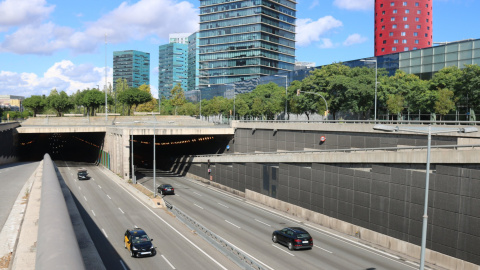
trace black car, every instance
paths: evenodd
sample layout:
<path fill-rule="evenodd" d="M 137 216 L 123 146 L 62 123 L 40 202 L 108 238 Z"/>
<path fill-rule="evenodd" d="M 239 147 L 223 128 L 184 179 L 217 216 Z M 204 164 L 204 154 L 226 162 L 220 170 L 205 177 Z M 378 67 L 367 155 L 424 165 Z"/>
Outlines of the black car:
<path fill-rule="evenodd" d="M 124 239 L 125 248 L 130 250 L 131 257 L 149 256 L 153 256 L 156 254 L 156 250 L 152 243 L 153 239 L 150 239 L 144 230 L 140 228 L 136 228 L 132 229 L 129 229 L 125 232 Z"/>
<path fill-rule="evenodd" d="M 81 180 L 88 180 L 89 178 L 88 173 L 86 169 L 80 168 L 82 169 L 78 169 L 77 174 L 78 179 Z"/>
<path fill-rule="evenodd" d="M 174 188 L 169 184 L 160 184 L 162 185 L 158 186 L 158 193 L 162 195 L 166 195 L 168 194 L 175 195 Z"/>
<path fill-rule="evenodd" d="M 272 235 L 272 241 L 275 243 L 280 243 L 288 246 L 289 250 L 304 249 L 311 249 L 313 246 L 313 240 L 311 236 L 307 231 L 302 228 L 298 227 L 288 227 L 281 230 L 274 231 Z"/>

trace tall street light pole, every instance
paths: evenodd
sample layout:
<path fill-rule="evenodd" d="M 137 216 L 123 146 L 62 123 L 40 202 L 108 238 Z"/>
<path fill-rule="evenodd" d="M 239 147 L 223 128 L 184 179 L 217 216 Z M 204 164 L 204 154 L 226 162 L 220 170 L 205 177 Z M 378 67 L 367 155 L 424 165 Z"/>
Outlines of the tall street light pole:
<path fill-rule="evenodd" d="M 286 94 L 285 105 L 285 121 L 287 118 L 287 109 L 288 93 L 287 89 L 288 87 L 288 76 L 286 75 L 275 75 L 273 76 L 281 77 L 285 77 L 286 81 L 285 82 L 285 90 Z"/>
<path fill-rule="evenodd" d="M 376 122 L 377 118 L 377 59 L 364 59 L 359 61 L 366 62 L 374 62 L 375 64 L 375 100 L 374 115 L 374 119 Z"/>
<path fill-rule="evenodd" d="M 156 161 L 156 121 L 154 122 L 153 139 L 153 182 L 154 198 L 156 198 Z"/>
<path fill-rule="evenodd" d="M 108 115 L 107 98 L 107 35 L 105 32 L 105 84 L 104 88 L 105 92 L 105 124 L 108 120 Z"/>
<path fill-rule="evenodd" d="M 431 134 L 448 133 L 454 132 L 465 133 L 470 133 L 479 131 L 476 127 L 454 128 L 432 128 L 431 124 L 427 127 L 416 127 L 402 128 L 398 126 L 395 127 L 387 125 L 383 125 L 379 124 L 374 126 L 373 129 L 377 130 L 393 132 L 403 131 L 408 132 L 419 133 L 428 135 L 427 152 L 426 171 L 425 188 L 424 209 L 422 229 L 421 251 L 420 260 L 420 270 L 424 270 L 427 229 L 428 215 L 427 216 L 428 204 L 429 180 L 430 163 L 431 143 Z"/>

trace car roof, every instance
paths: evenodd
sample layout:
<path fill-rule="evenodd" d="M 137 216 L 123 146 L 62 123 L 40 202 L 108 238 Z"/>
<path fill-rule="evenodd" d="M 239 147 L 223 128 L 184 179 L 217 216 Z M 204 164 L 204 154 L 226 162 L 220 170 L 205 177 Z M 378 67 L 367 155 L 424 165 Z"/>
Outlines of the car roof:
<path fill-rule="evenodd" d="M 146 233 L 143 229 L 139 228 L 135 228 L 133 229 L 129 229 L 129 232 L 132 234 L 146 234 Z"/>
<path fill-rule="evenodd" d="M 296 232 L 297 233 L 308 233 L 306 230 L 300 227 L 290 227 L 288 228 Z"/>

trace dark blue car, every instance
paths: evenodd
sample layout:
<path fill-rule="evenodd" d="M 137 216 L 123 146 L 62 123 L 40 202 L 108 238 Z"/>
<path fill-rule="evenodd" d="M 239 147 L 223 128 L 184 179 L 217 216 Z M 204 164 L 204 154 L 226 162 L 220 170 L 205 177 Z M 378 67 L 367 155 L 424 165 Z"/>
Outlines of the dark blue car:
<path fill-rule="evenodd" d="M 313 240 L 311 236 L 307 231 L 302 228 L 298 227 L 288 227 L 281 230 L 277 230 L 273 232 L 272 237 L 272 241 L 275 243 L 280 243 L 286 245 L 290 250 L 305 249 L 311 249 L 313 246 Z"/>

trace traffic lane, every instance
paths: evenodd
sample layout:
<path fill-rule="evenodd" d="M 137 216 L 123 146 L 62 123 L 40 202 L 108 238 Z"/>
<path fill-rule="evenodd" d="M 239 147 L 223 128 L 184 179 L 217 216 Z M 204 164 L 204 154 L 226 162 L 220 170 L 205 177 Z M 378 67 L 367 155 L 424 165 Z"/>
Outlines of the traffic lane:
<path fill-rule="evenodd" d="M 127 228 L 131 228 L 136 225 L 145 229 L 152 239 L 168 239 L 165 241 L 153 241 L 158 248 L 158 252 L 161 253 L 165 250 L 164 254 L 157 254 L 157 257 L 161 257 L 162 261 L 157 263 L 177 265 L 181 267 L 192 267 L 192 265 L 197 265 L 196 268 L 203 269 L 216 269 L 212 264 L 213 262 L 206 256 L 192 256 L 196 259 L 185 258 L 184 252 L 194 255 L 198 250 L 187 246 L 173 234 L 167 230 L 160 230 L 158 219 L 154 213 L 148 214 L 148 211 L 140 211 L 143 209 L 131 201 L 126 200 L 127 196 L 136 200 L 133 196 L 128 195 L 123 191 L 116 184 L 112 185 L 112 181 L 105 178 L 102 172 L 98 173 L 98 167 L 89 168 L 90 175 L 93 177 L 87 181 L 81 181 L 82 184 L 89 182 L 83 189 L 93 193 L 98 193 L 100 197 L 116 202 L 116 205 L 107 210 L 113 212 L 117 211 L 124 212 L 130 222 L 121 229 L 121 237 Z M 229 269 L 235 269 L 237 265 L 230 265 L 231 261 L 227 259 L 221 254 L 214 254 L 218 257 L 219 255 L 229 267 Z M 108 192 L 111 196 L 101 195 L 100 190 Z M 118 242 L 124 247 L 123 239 L 119 237 Z M 99 202 L 93 202 L 92 205 L 97 205 Z M 201 244 L 206 244 L 201 238 Z M 147 206 L 143 205 L 144 208 L 148 210 Z M 167 219 L 171 217 L 167 213 Z M 210 245 L 207 244 L 207 248 L 211 248 Z M 89 198 L 86 202 L 92 201 Z M 97 214 L 97 216 L 102 216 L 102 214 Z M 220 252 L 213 250 L 214 253 Z M 108 223 L 107 220 L 102 223 Z M 142 223 L 138 223 L 139 219 Z M 173 258 L 175 255 L 177 259 Z"/>
<path fill-rule="evenodd" d="M 246 204 L 235 196 L 228 195 L 221 192 L 211 193 L 212 189 L 205 186 L 192 183 L 192 185 L 186 185 L 186 188 L 176 188 L 177 192 L 181 197 L 182 190 L 188 190 L 193 189 L 191 196 L 197 201 L 203 198 L 209 198 L 204 201 L 206 209 L 216 209 L 212 211 L 221 211 L 222 207 L 218 208 L 214 203 L 214 199 L 217 195 L 226 199 L 223 208 L 227 203 L 227 199 L 235 206 L 229 211 L 237 216 L 241 217 L 238 222 L 241 223 L 243 218 L 255 221 L 264 224 L 278 224 L 280 225 L 266 233 L 271 235 L 271 232 L 275 229 L 280 229 L 287 226 L 288 223 L 292 226 L 300 226 L 308 229 L 314 239 L 315 246 L 322 252 L 326 252 L 332 254 L 329 258 L 332 256 L 338 256 L 340 261 L 362 266 L 367 268 L 374 266 L 378 269 L 412 269 L 412 265 L 403 263 L 399 257 L 373 250 L 365 246 L 362 246 L 347 239 L 340 237 L 336 239 L 320 229 L 308 228 L 303 222 L 294 219 L 285 215 L 278 215 L 257 207 L 253 207 L 252 211 L 257 211 L 252 217 L 251 210 L 245 211 Z M 261 210 L 267 214 L 257 213 Z M 209 193 L 205 195 L 199 194 L 203 192 Z M 171 182 L 179 178 L 170 179 Z M 203 204 L 197 203 L 201 208 Z M 258 232 L 254 228 L 252 232 Z M 248 223 L 242 226 L 249 226 Z"/>
<path fill-rule="evenodd" d="M 38 166 L 39 166 L 39 162 L 23 162 L 21 163 L 13 163 L 0 165 L 0 186 L 2 187 L 0 190 L 0 227 L 3 227 L 8 217 L 16 199 L 21 192 L 26 193 L 22 188 L 35 171 Z"/>

